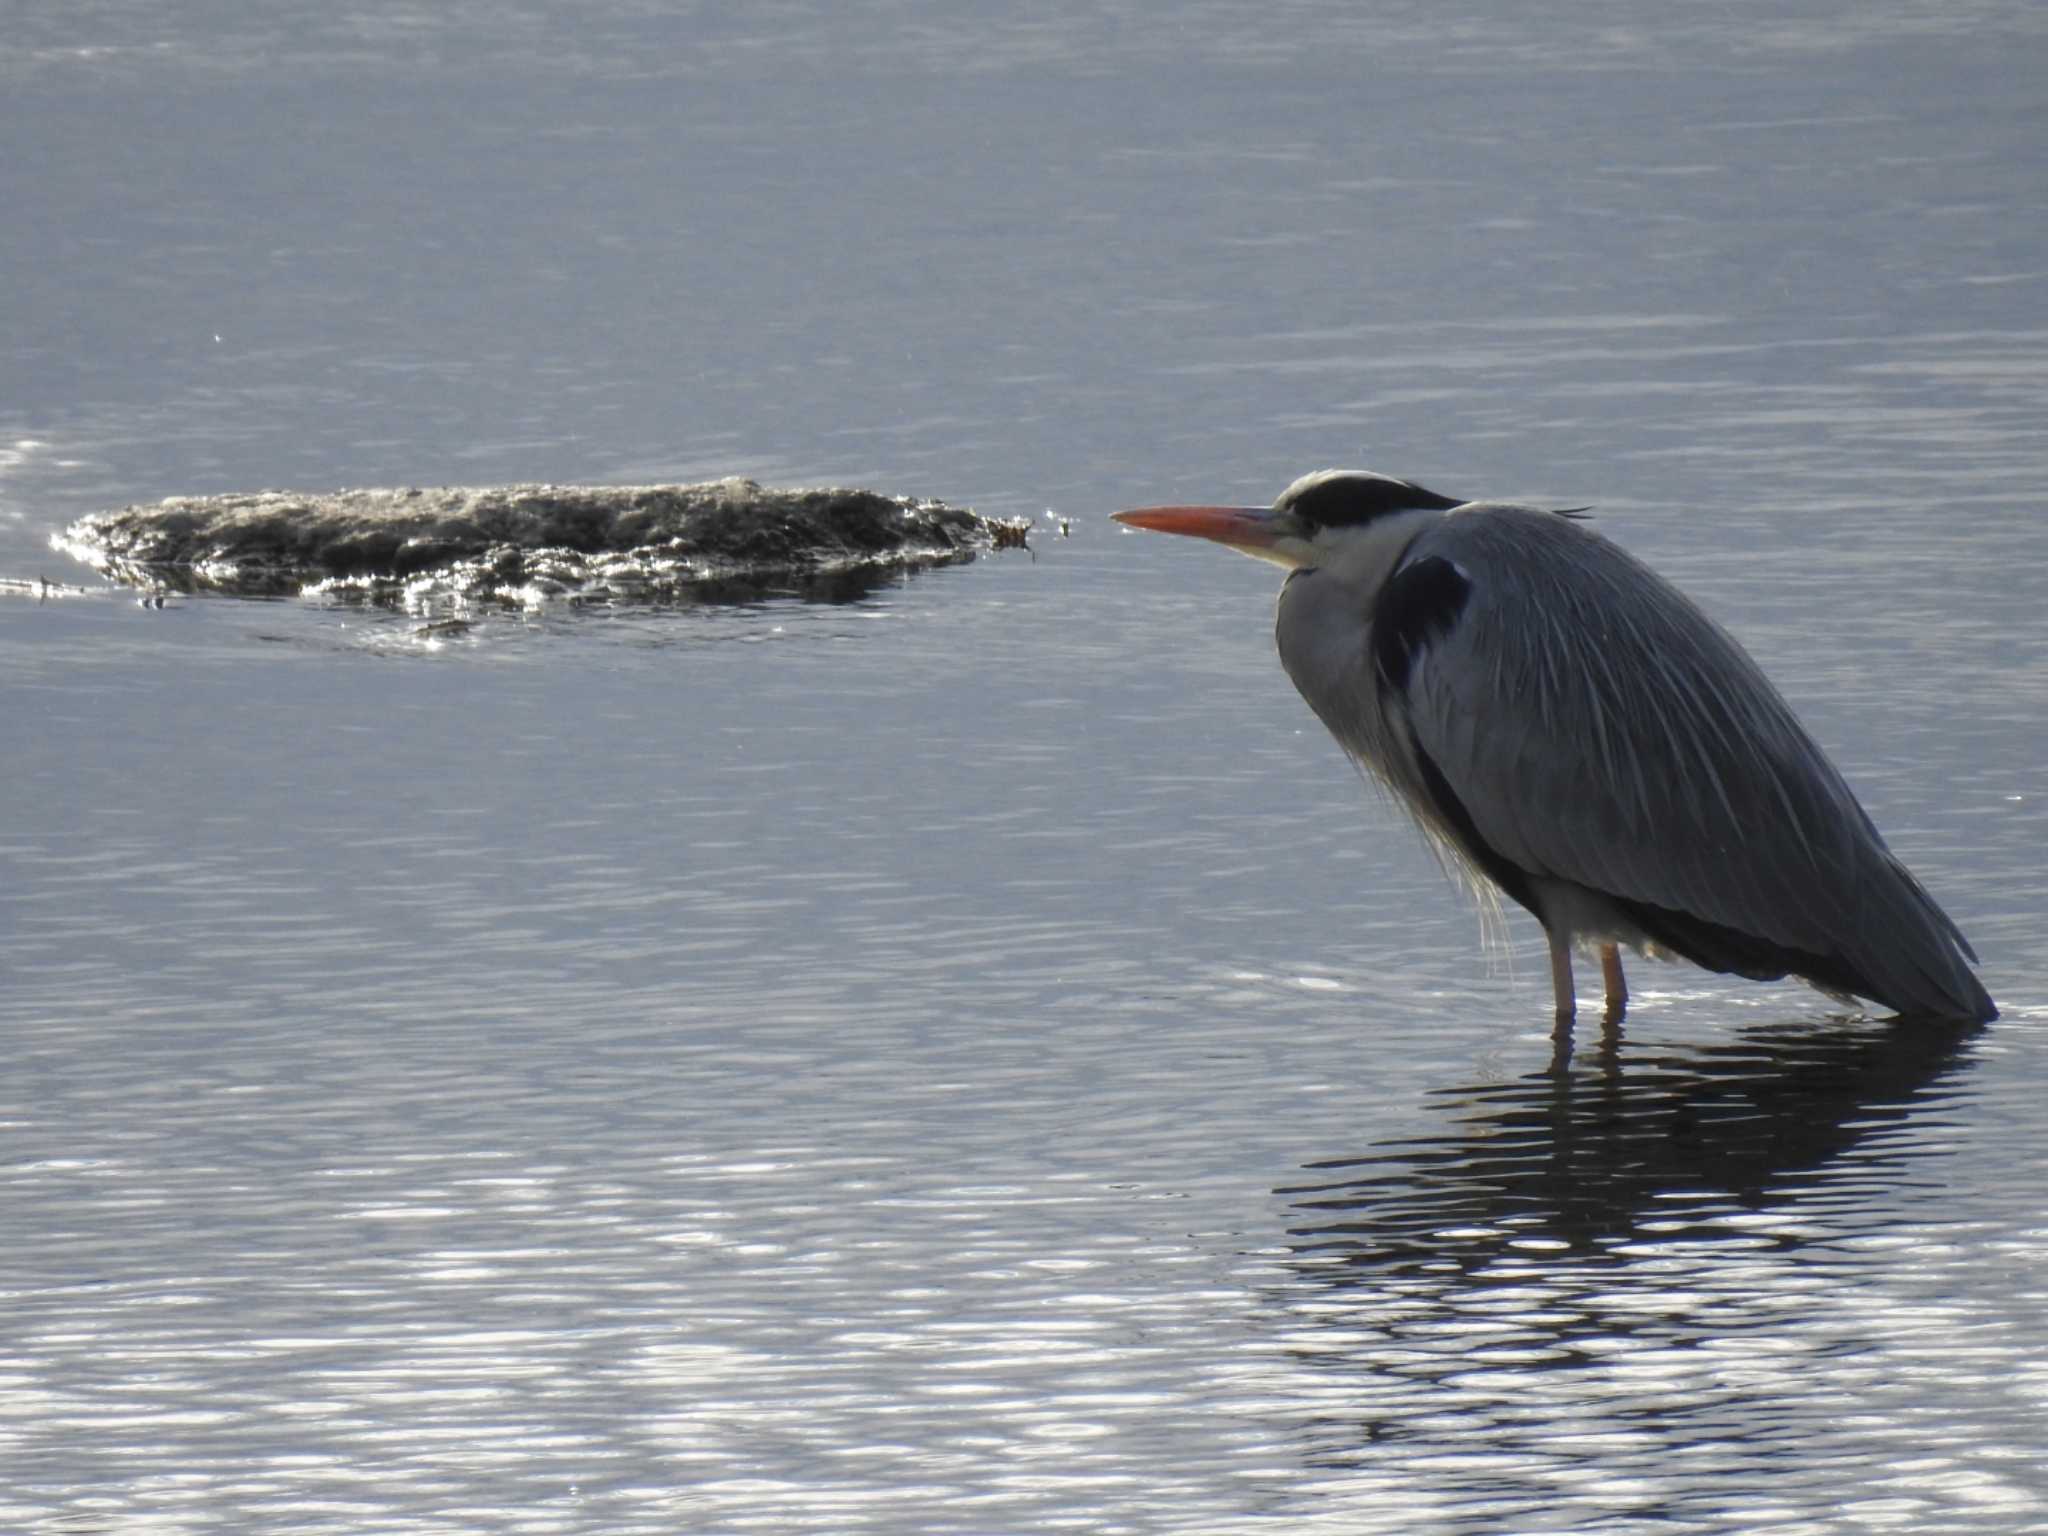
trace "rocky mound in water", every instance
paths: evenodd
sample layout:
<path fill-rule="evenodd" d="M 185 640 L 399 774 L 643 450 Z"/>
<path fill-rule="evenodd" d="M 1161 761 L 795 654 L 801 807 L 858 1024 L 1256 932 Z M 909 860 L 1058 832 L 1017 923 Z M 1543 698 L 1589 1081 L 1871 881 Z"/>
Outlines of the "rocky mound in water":
<path fill-rule="evenodd" d="M 154 589 L 251 595 L 325 593 L 411 603 L 446 596 L 509 601 L 662 599 L 775 593 L 837 597 L 898 569 L 966 560 L 982 549 L 1021 541 L 1016 527 L 949 505 L 850 489 L 773 489 L 737 477 L 707 484 L 604 487 L 533 485 L 488 488 L 360 489 L 321 494 L 281 492 L 185 497 L 89 515 L 52 542 L 110 577 Z"/>

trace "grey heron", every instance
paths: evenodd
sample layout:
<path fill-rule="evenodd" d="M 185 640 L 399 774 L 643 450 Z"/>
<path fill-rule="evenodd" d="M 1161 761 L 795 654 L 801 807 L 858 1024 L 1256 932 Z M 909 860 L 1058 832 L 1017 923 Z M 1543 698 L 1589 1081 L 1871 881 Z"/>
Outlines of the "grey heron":
<path fill-rule="evenodd" d="M 1297 689 L 1350 757 L 1409 811 L 1452 869 L 1526 907 L 1546 930 L 1558 1022 L 1574 1015 L 1573 950 L 1598 949 L 1610 1021 L 1626 1007 L 1622 946 L 1753 979 L 1800 978 L 1835 996 L 1863 996 L 1909 1017 L 1980 1021 L 1997 1016 L 1965 937 L 1888 847 L 1840 774 L 1741 645 L 1666 580 L 1570 514 L 1505 503 L 1465 502 L 1371 472 L 1329 470 L 1299 478 L 1269 507 L 1163 506 L 1113 514 L 1134 528 L 1201 537 L 1288 568 L 1275 623 L 1280 660 Z"/>

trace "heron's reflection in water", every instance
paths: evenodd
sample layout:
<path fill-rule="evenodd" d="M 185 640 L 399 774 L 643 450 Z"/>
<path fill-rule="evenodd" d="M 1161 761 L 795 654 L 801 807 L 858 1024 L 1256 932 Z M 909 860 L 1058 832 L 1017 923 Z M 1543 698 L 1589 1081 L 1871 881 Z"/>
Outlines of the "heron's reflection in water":
<path fill-rule="evenodd" d="M 1296 1210 L 1281 1307 L 1289 1352 L 1322 1380 L 1317 1408 L 1298 1425 L 1305 1462 L 1355 1499 L 1358 1531 L 1412 1531 L 1414 1510 L 1430 1510 L 1428 1528 L 1456 1533 L 1560 1527 L 1559 1519 L 1636 1520 L 1720 1531 L 1732 1501 L 1765 1487 L 1796 1504 L 1828 1505 L 1846 1474 L 1897 1484 L 1926 1438 L 1919 1390 L 1900 1366 L 1926 1313 L 1912 1277 L 1930 1242 L 1931 1198 L 1914 1198 L 1915 1161 L 1928 1185 L 1977 1030 L 1808 1020 L 1755 1027 L 1721 1043 L 1647 1048 L 1614 1034 L 1521 1079 L 1440 1090 L 1454 1123 L 1446 1133 L 1318 1163 L 1282 1192 Z"/>
<path fill-rule="evenodd" d="M 1507 1081 L 1438 1090 L 1458 1122 L 1449 1133 L 1306 1166 L 1310 1178 L 1280 1190 L 1307 1219 L 1292 1231 L 1292 1250 L 1332 1286 L 1408 1268 L 1476 1270 L 1505 1255 L 1621 1253 L 1639 1238 L 1755 1234 L 1740 1217 L 1769 1210 L 1815 1189 L 1803 1179 L 1867 1142 L 1864 1170 L 1908 1155 L 1908 1142 L 1888 1151 L 1886 1137 L 1963 1068 L 1968 1044 L 1983 1026 L 1800 1021 L 1754 1027 L 1721 1044 L 1648 1048 L 1625 1042 L 1613 1027 L 1574 1057 L 1565 1036 L 1548 1070 Z"/>

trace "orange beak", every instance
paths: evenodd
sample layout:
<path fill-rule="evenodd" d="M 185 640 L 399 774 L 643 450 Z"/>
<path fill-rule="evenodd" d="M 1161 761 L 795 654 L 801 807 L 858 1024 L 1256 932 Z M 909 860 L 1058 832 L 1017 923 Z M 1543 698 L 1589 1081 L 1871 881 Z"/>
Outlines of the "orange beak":
<path fill-rule="evenodd" d="M 1211 506 L 1160 506 L 1113 513 L 1114 520 L 1140 529 L 1202 538 L 1238 548 L 1267 548 L 1277 543 L 1281 535 L 1271 508 L 1257 507 Z"/>

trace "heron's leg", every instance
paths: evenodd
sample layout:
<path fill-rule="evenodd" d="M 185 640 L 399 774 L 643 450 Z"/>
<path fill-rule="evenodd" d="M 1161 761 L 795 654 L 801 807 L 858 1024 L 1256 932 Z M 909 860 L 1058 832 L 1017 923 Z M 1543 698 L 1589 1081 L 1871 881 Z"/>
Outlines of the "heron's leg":
<path fill-rule="evenodd" d="M 1568 1023 L 1575 1016 L 1575 994 L 1570 939 L 1562 934 L 1552 932 L 1549 936 L 1550 958 L 1557 1020 L 1561 1023 Z"/>
<path fill-rule="evenodd" d="M 1609 1024 L 1619 1022 L 1625 1013 L 1628 994 L 1617 944 L 1601 945 L 1600 954 L 1606 998 L 1606 1017 Z"/>

